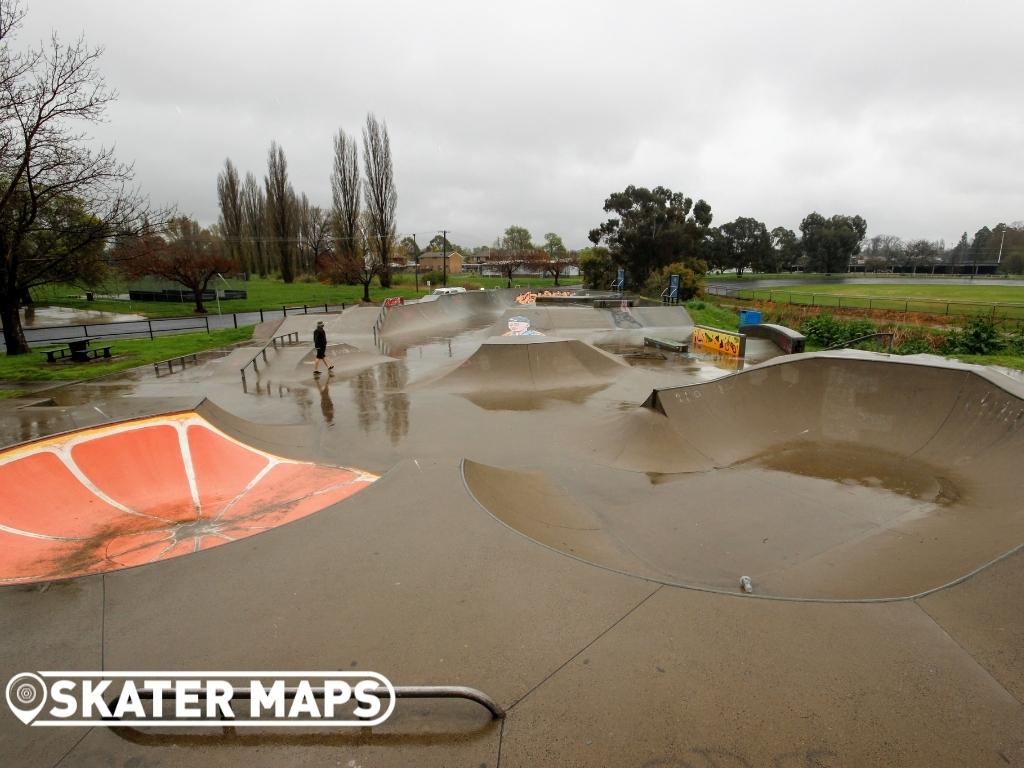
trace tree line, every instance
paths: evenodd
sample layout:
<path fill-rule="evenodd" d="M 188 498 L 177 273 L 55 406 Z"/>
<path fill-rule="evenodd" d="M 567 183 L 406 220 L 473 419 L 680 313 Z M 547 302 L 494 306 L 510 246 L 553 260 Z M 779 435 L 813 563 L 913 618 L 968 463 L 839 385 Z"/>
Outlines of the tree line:
<path fill-rule="evenodd" d="M 799 235 L 781 226 L 770 230 L 764 223 L 750 217 L 741 217 L 716 227 L 712 226 L 712 208 L 706 200 L 692 198 L 663 186 L 651 189 L 631 186 L 606 198 L 603 210 L 614 215 L 588 233 L 595 247 L 581 254 L 581 269 L 589 285 L 605 288 L 613 281 L 618 267 L 624 268 L 629 287 L 660 291 L 667 284 L 669 274 L 680 274 L 682 299 L 699 292 L 700 278 L 710 270 L 734 270 L 741 275 L 747 269 L 769 272 L 787 271 L 799 267 L 827 273 L 845 271 L 851 257 L 858 252 L 867 230 L 867 222 L 859 215 L 838 214 L 826 217 L 816 212 L 809 213 L 801 222 Z"/>
<path fill-rule="evenodd" d="M 332 203 L 328 209 L 311 203 L 305 193 L 297 194 L 290 182 L 284 149 L 272 141 L 267 158 L 267 170 L 261 184 L 251 171 L 242 179 L 229 157 L 217 179 L 218 200 L 221 213 L 216 232 L 224 242 L 232 260 L 244 271 L 264 276 L 277 271 L 285 283 L 293 282 L 298 273 L 312 274 L 323 270 L 340 281 L 364 283 L 364 297 L 368 300 L 368 286 L 377 275 L 383 287 L 390 287 L 392 258 L 397 248 L 396 235 L 397 190 L 395 185 L 389 135 L 385 122 L 369 113 L 362 131 L 362 168 L 356 138 L 340 128 L 333 140 L 333 161 L 330 176 Z"/>

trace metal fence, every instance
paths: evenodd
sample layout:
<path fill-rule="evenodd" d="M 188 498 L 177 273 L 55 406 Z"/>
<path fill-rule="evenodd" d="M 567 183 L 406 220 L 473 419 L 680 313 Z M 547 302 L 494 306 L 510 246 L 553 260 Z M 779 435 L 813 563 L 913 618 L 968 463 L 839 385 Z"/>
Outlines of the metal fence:
<path fill-rule="evenodd" d="M 347 305 L 343 304 L 284 306 L 277 308 L 263 308 L 246 312 L 163 318 L 59 326 L 25 327 L 24 332 L 30 346 L 45 346 L 85 339 L 108 339 L 153 338 L 166 335 L 233 328 L 296 315 L 321 314 L 343 311 Z"/>
<path fill-rule="evenodd" d="M 1010 321 L 1019 322 L 1024 320 L 1024 303 L 979 302 L 962 300 L 844 295 L 829 293 L 800 292 L 787 288 L 735 288 L 712 285 L 705 288 L 706 293 L 733 298 L 742 301 L 761 301 L 828 308 L 880 310 L 960 317 L 984 316 L 994 321 Z"/>

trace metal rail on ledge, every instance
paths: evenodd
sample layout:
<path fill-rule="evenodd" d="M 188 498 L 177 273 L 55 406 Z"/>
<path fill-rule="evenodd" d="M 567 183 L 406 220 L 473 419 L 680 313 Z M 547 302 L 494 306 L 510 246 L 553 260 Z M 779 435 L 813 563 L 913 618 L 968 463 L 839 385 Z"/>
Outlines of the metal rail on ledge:
<path fill-rule="evenodd" d="M 395 698 L 424 699 L 463 699 L 478 703 L 489 711 L 493 719 L 504 719 L 507 712 L 490 697 L 477 689 L 465 686 L 445 685 L 415 685 L 411 686 L 394 686 Z M 241 688 L 233 691 L 232 698 L 243 700 L 252 699 L 252 689 Z M 152 689 L 141 688 L 137 692 L 140 699 L 153 699 Z M 376 696 L 385 697 L 389 695 L 387 687 L 378 687 L 369 692 Z M 324 687 L 314 687 L 309 689 L 318 698 L 323 698 L 325 691 Z M 294 697 L 300 690 L 295 687 L 287 687 L 283 689 L 286 695 Z M 194 692 L 198 699 L 206 699 L 206 688 L 197 688 Z M 107 707 L 113 711 L 115 701 L 110 701 Z M 119 717 L 110 717 L 111 721 L 124 719 Z M 268 720 L 268 726 L 274 724 Z"/>
<path fill-rule="evenodd" d="M 240 368 L 240 372 L 244 388 L 246 381 L 246 369 L 251 365 L 256 373 L 259 374 L 258 363 L 258 358 L 262 357 L 265 364 L 267 361 L 267 348 L 273 346 L 276 350 L 279 340 L 284 347 L 286 338 L 288 344 L 294 343 L 298 343 L 300 334 L 296 331 L 291 332 L 274 337 L 269 341 L 259 350 L 255 354 L 249 361 Z"/>
<path fill-rule="evenodd" d="M 827 347 L 824 351 L 829 351 L 847 348 L 854 344 L 871 339 L 884 337 L 888 337 L 888 346 L 889 352 L 892 352 L 894 339 L 894 333 L 890 332 L 878 332 L 860 336 L 838 344 Z"/>

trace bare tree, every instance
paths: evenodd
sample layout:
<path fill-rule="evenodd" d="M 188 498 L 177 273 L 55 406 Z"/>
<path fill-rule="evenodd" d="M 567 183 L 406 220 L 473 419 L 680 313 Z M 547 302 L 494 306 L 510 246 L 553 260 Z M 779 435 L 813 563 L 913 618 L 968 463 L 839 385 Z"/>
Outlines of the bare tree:
<path fill-rule="evenodd" d="M 560 277 L 564 275 L 571 267 L 578 267 L 579 263 L 579 258 L 574 254 L 568 252 L 562 255 L 547 259 L 540 259 L 538 263 L 539 270 L 545 275 L 549 275 L 553 277 L 555 286 L 560 286 Z"/>
<path fill-rule="evenodd" d="M 252 270 L 252 266 L 245 257 L 246 253 L 242 246 L 243 228 L 242 189 L 237 169 L 228 157 L 225 162 L 224 170 L 218 175 L 217 182 L 218 198 L 221 214 L 219 223 L 222 237 L 229 255 L 234 262 L 240 265 L 248 272 Z"/>
<path fill-rule="evenodd" d="M 489 261 L 488 265 L 498 270 L 501 275 L 507 278 L 508 284 L 508 289 L 512 287 L 513 274 L 527 263 L 526 252 L 522 251 L 508 251 L 502 253 Z"/>
<path fill-rule="evenodd" d="M 98 123 L 114 98 L 96 67 L 102 49 L 88 47 L 82 38 L 65 45 L 54 35 L 46 45 L 20 53 L 11 52 L 10 37 L 25 16 L 18 2 L 0 2 L 0 319 L 9 356 L 29 351 L 18 310 L 32 287 L 76 276 L 80 267 L 93 268 L 103 245 L 114 236 L 142 232 L 148 225 L 148 203 L 131 187 L 132 167 L 118 162 L 109 148 L 91 151 L 83 147 L 87 137 L 73 126 L 76 122 Z M 152 212 L 154 218 L 161 218 L 164 212 Z"/>
<path fill-rule="evenodd" d="M 295 213 L 295 193 L 288 180 L 287 163 L 283 149 L 273 140 L 268 153 L 268 170 L 264 180 L 266 195 L 266 216 L 272 249 L 276 256 L 282 279 L 285 283 L 292 283 L 294 279 L 294 264 L 295 246 L 298 238 L 297 217 Z"/>
<path fill-rule="evenodd" d="M 360 176 L 356 140 L 340 129 L 334 139 L 334 159 L 331 177 L 332 205 L 330 220 L 333 242 L 331 271 L 341 275 L 359 274 L 357 281 L 364 284 L 364 300 L 369 301 L 369 283 L 374 275 L 369 273 L 369 281 L 361 278 L 366 275 L 367 260 L 364 255 L 360 189 Z"/>
<path fill-rule="evenodd" d="M 309 205 L 303 220 L 302 235 L 302 241 L 306 252 L 307 272 L 314 273 L 321 255 L 326 252 L 329 240 L 329 218 L 326 211 L 319 206 Z"/>
<path fill-rule="evenodd" d="M 135 277 L 154 275 L 182 285 L 193 294 L 196 313 L 205 313 L 203 295 L 211 279 L 218 274 L 235 268 L 237 264 L 231 257 L 224 243 L 188 217 L 181 217 L 170 220 L 166 229 L 166 239 L 155 237 L 140 239 L 136 245 L 138 251 L 135 257 L 129 260 L 129 274 Z"/>
<path fill-rule="evenodd" d="M 269 272 L 267 246 L 265 238 L 267 225 L 266 218 L 266 200 L 264 191 L 250 171 L 246 176 L 241 189 L 242 228 L 248 261 L 261 277 L 266 277 Z"/>
<path fill-rule="evenodd" d="M 311 261 L 307 238 L 311 205 L 305 192 L 300 195 L 292 197 L 293 209 L 293 214 L 295 218 L 295 226 L 297 233 L 297 241 L 295 251 L 297 272 L 301 274 L 311 272 L 309 265 Z"/>
<path fill-rule="evenodd" d="M 369 237 L 371 249 L 378 255 L 381 287 L 390 287 L 391 281 L 390 265 L 393 245 L 396 241 L 396 221 L 397 193 L 394 183 L 390 142 L 386 124 L 370 113 L 362 133 L 364 160 L 364 193 L 369 222 Z"/>
<path fill-rule="evenodd" d="M 372 218 L 368 211 L 361 214 L 357 232 L 357 259 L 358 281 L 363 287 L 363 302 L 371 301 L 369 290 L 370 285 L 375 275 L 380 275 L 381 266 L 379 253 L 374 247 L 372 233 Z"/>

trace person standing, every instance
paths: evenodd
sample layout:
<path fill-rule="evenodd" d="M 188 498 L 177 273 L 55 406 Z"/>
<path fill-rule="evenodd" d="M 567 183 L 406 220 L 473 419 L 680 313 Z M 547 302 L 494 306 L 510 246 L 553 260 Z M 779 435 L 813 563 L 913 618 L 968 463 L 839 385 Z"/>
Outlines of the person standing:
<path fill-rule="evenodd" d="M 314 371 L 314 376 L 319 378 L 321 361 L 323 362 L 328 371 L 332 371 L 334 366 L 326 362 L 326 355 L 327 339 L 323 321 L 318 321 L 313 334 L 313 338 L 316 355 Z"/>

